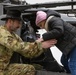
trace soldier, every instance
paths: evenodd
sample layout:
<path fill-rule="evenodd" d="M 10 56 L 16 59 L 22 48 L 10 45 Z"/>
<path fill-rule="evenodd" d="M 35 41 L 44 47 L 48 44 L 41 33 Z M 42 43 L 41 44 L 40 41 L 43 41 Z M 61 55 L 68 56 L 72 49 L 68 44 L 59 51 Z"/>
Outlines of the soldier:
<path fill-rule="evenodd" d="M 0 75 L 35 75 L 35 69 L 32 65 L 24 64 L 18 64 L 16 63 L 12 64 L 8 63 L 10 62 L 11 55 L 12 56 L 14 51 L 19 53 L 26 57 L 31 58 L 37 57 L 38 56 L 44 51 L 43 48 L 47 48 L 54 45 L 56 43 L 56 39 L 55 42 L 53 39 L 52 41 L 50 40 L 51 42 L 48 41 L 40 43 L 39 40 L 36 41 L 32 43 L 27 42 L 23 42 L 20 37 L 16 34 L 15 35 L 15 31 L 21 26 L 21 19 L 20 15 L 21 17 L 21 12 L 18 10 L 8 10 L 6 15 L 7 16 L 3 18 L 0 20 L 6 21 L 5 24 L 6 25 L 0 26 Z"/>

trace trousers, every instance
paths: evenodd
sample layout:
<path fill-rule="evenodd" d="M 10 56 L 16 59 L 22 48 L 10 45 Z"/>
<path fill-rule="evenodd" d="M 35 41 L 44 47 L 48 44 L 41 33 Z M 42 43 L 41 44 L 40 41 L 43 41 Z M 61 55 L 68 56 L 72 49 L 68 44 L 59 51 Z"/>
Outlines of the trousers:
<path fill-rule="evenodd" d="M 65 69 L 67 73 L 71 73 L 70 72 L 68 64 L 68 59 L 63 53 L 61 57 L 61 62 L 64 67 L 64 69 Z"/>
<path fill-rule="evenodd" d="M 68 65 L 72 75 L 76 75 L 76 46 L 72 51 L 69 56 L 68 63 Z"/>
<path fill-rule="evenodd" d="M 35 69 L 32 65 L 24 64 L 10 64 L 4 72 L 5 73 L 1 74 L 0 75 L 35 75 Z"/>

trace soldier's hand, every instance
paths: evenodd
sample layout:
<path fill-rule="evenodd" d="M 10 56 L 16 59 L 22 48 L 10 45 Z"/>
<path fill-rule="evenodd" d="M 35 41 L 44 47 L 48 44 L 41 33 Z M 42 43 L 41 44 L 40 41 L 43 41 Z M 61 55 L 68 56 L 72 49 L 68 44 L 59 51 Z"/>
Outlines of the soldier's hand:
<path fill-rule="evenodd" d="M 42 38 L 38 38 L 36 41 L 37 42 L 42 42 L 44 40 Z"/>
<path fill-rule="evenodd" d="M 42 48 L 49 48 L 53 46 L 57 43 L 57 40 L 55 39 L 51 39 L 53 40 L 50 40 L 42 42 Z"/>

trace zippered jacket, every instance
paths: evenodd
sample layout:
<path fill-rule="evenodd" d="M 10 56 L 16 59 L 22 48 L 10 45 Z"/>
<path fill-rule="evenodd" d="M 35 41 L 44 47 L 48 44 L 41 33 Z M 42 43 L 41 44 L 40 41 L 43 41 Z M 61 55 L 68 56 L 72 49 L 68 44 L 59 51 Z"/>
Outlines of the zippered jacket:
<path fill-rule="evenodd" d="M 61 19 L 61 17 L 59 13 L 55 11 L 51 10 L 52 11 L 49 10 L 46 12 L 48 16 L 47 19 L 51 16 L 53 16 L 48 22 L 46 28 L 44 29 L 48 28 L 47 33 L 45 33 L 42 35 L 44 40 L 57 39 L 57 44 L 56 45 L 59 49 L 61 51 L 66 55 L 68 55 L 76 45 L 76 27 L 68 23 L 67 23 Z"/>

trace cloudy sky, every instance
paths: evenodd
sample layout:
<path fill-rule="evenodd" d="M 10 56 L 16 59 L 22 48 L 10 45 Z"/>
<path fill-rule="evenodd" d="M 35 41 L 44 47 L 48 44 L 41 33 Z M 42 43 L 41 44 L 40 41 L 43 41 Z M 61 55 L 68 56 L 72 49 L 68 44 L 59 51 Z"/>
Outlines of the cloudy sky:
<path fill-rule="evenodd" d="M 59 2 L 64 1 L 72 1 L 70 0 L 26 0 L 27 2 L 31 4 L 38 3 L 50 2 L 58 2 L 61 1 Z M 72 0 L 74 1 L 76 0 Z"/>
<path fill-rule="evenodd" d="M 56 2 L 62 2 L 65 1 L 63 2 L 68 1 L 73 1 L 71 0 L 25 0 L 26 2 L 30 4 L 43 3 Z M 69 6 L 65 7 L 66 6 L 62 7 L 57 7 L 52 9 L 57 9 L 55 8 L 59 9 L 63 9 L 63 8 L 67 9 L 68 7 L 68 9 L 72 7 Z M 76 1 L 76 0 L 72 0 L 75 1 Z"/>

